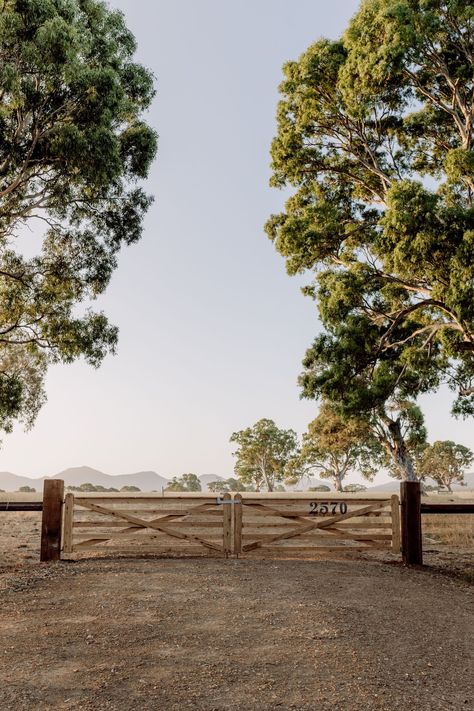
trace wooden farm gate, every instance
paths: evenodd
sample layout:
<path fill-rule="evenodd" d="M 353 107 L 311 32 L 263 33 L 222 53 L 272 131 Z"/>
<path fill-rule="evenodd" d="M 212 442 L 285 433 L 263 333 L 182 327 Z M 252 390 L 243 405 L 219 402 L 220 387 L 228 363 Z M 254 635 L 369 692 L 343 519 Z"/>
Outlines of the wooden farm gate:
<path fill-rule="evenodd" d="M 209 554 L 226 557 L 232 552 L 232 507 L 230 493 L 220 497 L 207 495 L 191 494 L 133 496 L 129 495 L 78 496 L 67 493 L 64 502 L 62 558 L 67 558 L 83 552 L 133 553 L 137 554 L 148 553 L 171 555 L 184 555 Z"/>
<path fill-rule="evenodd" d="M 234 553 L 244 556 L 256 552 L 287 554 L 298 554 L 303 553 L 369 551 L 376 549 L 388 549 L 398 553 L 400 549 L 400 520 L 399 499 L 396 495 L 382 499 L 352 497 L 339 494 L 332 498 L 308 493 L 297 494 L 239 494 L 235 496 L 236 502 L 240 500 L 242 505 L 235 505 L 234 538 Z"/>
<path fill-rule="evenodd" d="M 390 548 L 393 552 L 400 552 L 400 516 L 398 495 L 380 499 L 338 495 L 329 498 L 309 493 L 259 494 L 249 493 L 218 496 L 208 494 L 120 495 L 84 495 L 66 494 L 63 509 L 62 557 L 67 558 L 83 552 L 130 553 L 150 553 L 166 555 L 191 555 L 202 554 L 226 557 L 230 555 L 244 556 L 259 552 L 266 554 L 298 554 L 302 553 L 367 551 Z"/>

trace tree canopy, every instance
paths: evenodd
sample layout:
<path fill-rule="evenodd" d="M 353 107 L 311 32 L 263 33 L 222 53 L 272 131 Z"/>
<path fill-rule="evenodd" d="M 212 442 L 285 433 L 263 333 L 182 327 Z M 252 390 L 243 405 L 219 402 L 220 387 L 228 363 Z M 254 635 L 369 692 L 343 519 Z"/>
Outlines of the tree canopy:
<path fill-rule="evenodd" d="M 216 493 L 241 492 L 246 490 L 245 486 L 240 480 L 233 477 L 227 478 L 229 479 L 209 482 L 208 487 L 209 491 Z"/>
<path fill-rule="evenodd" d="M 474 9 L 470 0 L 365 0 L 341 39 L 316 41 L 298 60 L 285 64 L 277 117 L 279 130 L 272 144 L 273 186 L 294 188 L 283 212 L 271 217 L 265 226 L 278 251 L 285 257 L 289 274 L 311 271 L 315 277 L 303 291 L 316 300 L 324 330 L 307 353 L 301 380 L 305 397 L 324 397 L 338 404 L 344 416 L 371 416 L 398 440 L 398 450 L 404 450 L 397 408 L 446 382 L 457 394 L 453 412 L 466 415 L 474 413 L 474 170 L 473 146 L 474 78 Z M 410 456 L 399 457 L 399 466 L 405 478 L 414 478 Z"/>
<path fill-rule="evenodd" d="M 286 476 L 288 462 L 295 457 L 298 451 L 298 442 L 296 433 L 292 429 L 287 430 L 279 429 L 273 420 L 264 418 L 260 420 L 252 426 L 232 434 L 230 441 L 237 444 L 237 450 L 233 453 L 236 458 L 235 472 L 240 480 L 244 485 L 252 485 L 258 492 L 263 487 L 272 492 L 276 484 L 280 483 Z"/>
<path fill-rule="evenodd" d="M 182 491 L 197 492 L 201 491 L 201 483 L 197 475 L 193 473 L 186 473 L 179 477 L 174 477 L 166 487 L 166 491 Z"/>
<path fill-rule="evenodd" d="M 369 480 L 373 478 L 382 459 L 383 451 L 379 441 L 366 421 L 362 419 L 345 420 L 330 403 L 326 402 L 321 405 L 319 414 L 308 426 L 307 432 L 303 434 L 303 441 L 301 449 L 297 457 L 289 466 L 290 472 L 293 464 L 296 475 L 287 474 L 286 480 L 294 483 L 304 476 L 315 474 L 323 479 L 331 480 L 337 492 L 343 490 L 344 480 L 349 473 L 360 473 Z"/>
<path fill-rule="evenodd" d="M 136 44 L 121 15 L 97 0 L 2 0 L 0 16 L 0 428 L 8 431 L 17 417 L 30 424 L 44 399 L 43 378 L 49 362 L 70 362 L 82 356 L 95 367 L 117 343 L 117 329 L 108 323 L 105 314 L 88 309 L 88 304 L 103 292 L 117 263 L 117 255 L 122 245 L 135 243 L 141 235 L 143 217 L 151 201 L 136 182 L 146 177 L 156 151 L 156 134 L 141 118 L 154 94 L 152 74 L 134 60 Z M 25 226 L 33 233 L 34 247 L 23 248 Z"/>
<path fill-rule="evenodd" d="M 449 440 L 443 441 L 436 441 L 424 449 L 420 459 L 419 469 L 420 475 L 424 478 L 432 478 L 439 486 L 446 487 L 450 492 L 453 482 L 462 483 L 464 479 L 464 475 L 467 467 L 471 465 L 474 460 L 474 455 L 470 449 L 464 446 Z"/>

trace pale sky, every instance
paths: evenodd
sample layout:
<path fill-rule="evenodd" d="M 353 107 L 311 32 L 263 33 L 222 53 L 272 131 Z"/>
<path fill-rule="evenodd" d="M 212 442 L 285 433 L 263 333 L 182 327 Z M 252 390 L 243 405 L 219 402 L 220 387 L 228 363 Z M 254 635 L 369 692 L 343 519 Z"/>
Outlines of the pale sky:
<path fill-rule="evenodd" d="M 269 146 L 275 131 L 275 116 L 282 63 L 296 58 L 320 36 L 338 37 L 357 7 L 357 0 L 187 0 L 114 0 L 110 5 L 122 9 L 139 45 L 138 57 L 157 77 L 157 95 L 149 119 L 160 135 L 159 153 L 148 182 L 148 191 L 156 195 L 141 242 L 124 251 L 110 287 L 98 304 L 121 329 L 118 356 L 108 358 L 97 372 L 82 363 L 51 368 L 47 381 L 48 400 L 33 430 L 25 434 L 19 427 L 3 441 L 0 470 L 33 476 L 52 475 L 68 467 L 86 464 L 113 475 L 151 469 L 168 478 L 188 471 L 230 476 L 233 468 L 229 435 L 265 416 L 274 419 L 279 426 L 303 432 L 317 412 L 317 403 L 300 400 L 296 382 L 304 353 L 319 329 L 314 303 L 300 294 L 301 281 L 286 276 L 284 263 L 262 231 L 268 215 L 281 209 L 285 195 L 269 187 Z M 422 399 L 431 439 L 453 439 L 474 448 L 473 421 L 457 421 L 449 416 L 450 396 L 447 392 Z"/>

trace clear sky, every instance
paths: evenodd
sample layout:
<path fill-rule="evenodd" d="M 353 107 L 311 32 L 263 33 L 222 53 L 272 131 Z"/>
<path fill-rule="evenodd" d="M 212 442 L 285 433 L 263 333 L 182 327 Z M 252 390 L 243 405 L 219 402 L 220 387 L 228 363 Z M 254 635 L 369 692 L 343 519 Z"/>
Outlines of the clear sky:
<path fill-rule="evenodd" d="M 98 304 L 121 329 L 118 356 L 108 358 L 97 372 L 81 363 L 52 368 L 47 380 L 48 402 L 30 433 L 17 429 L 3 441 L 0 469 L 35 476 L 54 474 L 67 467 L 86 464 L 112 474 L 152 469 L 167 477 L 189 471 L 230 475 L 233 469 L 229 434 L 267 416 L 281 426 L 302 432 L 317 412 L 316 403 L 300 400 L 296 382 L 304 352 L 319 329 L 314 303 L 300 294 L 301 281 L 286 276 L 284 264 L 262 230 L 268 215 L 281 209 L 285 195 L 269 187 L 269 146 L 275 131 L 275 115 L 282 63 L 297 57 L 320 36 L 338 37 L 359 3 L 355 0 L 185 0 L 114 0 L 110 5 L 122 9 L 139 45 L 138 58 L 156 74 L 158 92 L 149 118 L 160 134 L 159 154 L 148 183 L 148 190 L 156 196 L 141 243 L 125 250 L 107 293 Z M 422 399 L 431 439 L 452 438 L 474 448 L 473 422 L 454 421 L 449 415 L 450 397 L 447 393 Z"/>

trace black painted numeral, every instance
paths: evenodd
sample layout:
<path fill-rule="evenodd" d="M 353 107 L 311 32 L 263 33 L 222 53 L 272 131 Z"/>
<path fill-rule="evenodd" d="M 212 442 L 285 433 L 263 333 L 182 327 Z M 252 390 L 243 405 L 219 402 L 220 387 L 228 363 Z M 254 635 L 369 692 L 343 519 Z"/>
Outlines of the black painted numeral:
<path fill-rule="evenodd" d="M 342 514 L 347 513 L 347 506 L 346 502 L 331 503 L 329 502 L 310 502 L 310 515 L 325 515 L 329 513 L 333 515 L 337 514 L 337 510 Z"/>

